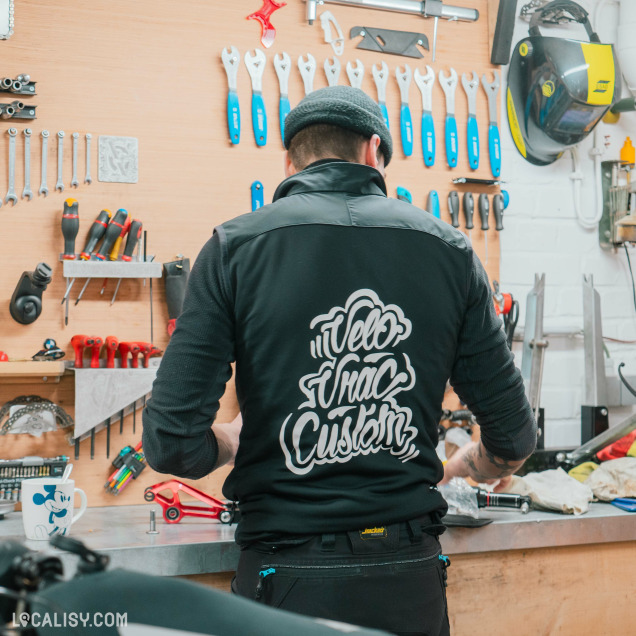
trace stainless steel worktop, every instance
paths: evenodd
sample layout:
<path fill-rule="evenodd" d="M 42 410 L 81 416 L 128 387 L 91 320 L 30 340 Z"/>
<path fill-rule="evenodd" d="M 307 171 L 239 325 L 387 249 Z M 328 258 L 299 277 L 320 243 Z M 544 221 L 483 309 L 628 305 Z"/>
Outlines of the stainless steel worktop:
<path fill-rule="evenodd" d="M 72 528 L 72 536 L 82 540 L 93 549 L 110 555 L 112 567 L 120 567 L 157 575 L 184 575 L 233 571 L 236 567 L 239 551 L 234 542 L 234 527 L 203 519 L 188 518 L 177 524 L 165 524 L 159 507 L 152 504 L 130 506 L 89 508 L 85 514 Z M 444 553 L 451 555 L 519 549 L 525 549 L 629 541 L 636 541 L 636 514 L 630 514 L 608 504 L 592 504 L 589 512 L 578 517 L 553 513 L 532 511 L 525 515 L 515 511 L 481 511 L 481 516 L 495 520 L 492 524 L 479 528 L 449 528 L 441 538 Z M 0 523 L 0 540 L 10 539 L 23 542 L 21 513 L 11 512 Z M 149 523 L 149 511 L 154 508 L 157 512 L 157 535 L 147 534 Z M 25 545 L 33 549 L 49 549 L 47 542 L 25 541 Z M 74 568 L 74 557 L 61 555 L 67 572 Z"/>

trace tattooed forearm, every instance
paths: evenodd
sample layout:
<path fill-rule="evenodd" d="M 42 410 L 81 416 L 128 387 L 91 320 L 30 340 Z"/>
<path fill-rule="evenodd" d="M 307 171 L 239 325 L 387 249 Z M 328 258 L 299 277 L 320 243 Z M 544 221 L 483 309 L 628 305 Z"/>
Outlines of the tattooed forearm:
<path fill-rule="evenodd" d="M 474 447 L 469 449 L 462 458 L 467 468 L 469 476 L 475 480 L 481 482 L 497 479 L 509 476 L 523 464 L 523 461 L 512 462 L 496 457 L 485 448 L 481 442 Z"/>
<path fill-rule="evenodd" d="M 489 461 L 496 467 L 502 471 L 506 471 L 509 475 L 516 470 L 522 462 L 516 461 L 511 462 L 507 460 L 497 457 L 481 444 L 480 443 L 479 447 L 481 455 L 481 448 L 483 447 L 486 455 Z"/>
<path fill-rule="evenodd" d="M 479 451 L 481 445 L 476 449 L 472 449 L 468 452 L 466 454 L 463 459 L 469 469 L 470 476 L 477 481 L 482 482 L 494 478 L 490 476 L 485 474 L 477 468 L 475 461 L 475 455 L 477 454 L 481 455 L 480 450 Z"/>

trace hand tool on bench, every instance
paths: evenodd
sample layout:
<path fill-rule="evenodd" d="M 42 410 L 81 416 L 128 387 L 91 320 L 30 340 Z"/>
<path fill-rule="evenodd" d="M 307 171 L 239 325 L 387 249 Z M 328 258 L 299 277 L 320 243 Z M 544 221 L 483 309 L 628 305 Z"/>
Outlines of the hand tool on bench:
<path fill-rule="evenodd" d="M 64 188 L 63 177 L 63 142 L 65 134 L 64 131 L 58 131 L 57 135 L 58 141 L 58 158 L 57 163 L 58 175 L 57 182 L 55 188 L 56 191 L 63 192 Z"/>
<path fill-rule="evenodd" d="M 460 228 L 459 219 L 459 196 L 458 191 L 454 190 L 449 192 L 448 199 L 448 203 L 449 211 L 451 218 L 451 223 L 454 228 Z"/>
<path fill-rule="evenodd" d="M 30 201 L 33 197 L 33 193 L 30 186 L 31 177 L 30 172 L 31 162 L 30 158 L 31 154 L 31 139 L 32 131 L 29 127 L 23 130 L 24 140 L 24 188 L 21 197 L 26 198 Z"/>
<path fill-rule="evenodd" d="M 14 206 L 18 199 L 15 193 L 15 173 L 16 151 L 16 141 L 17 129 L 12 127 L 7 130 L 7 134 L 9 135 L 9 181 L 7 194 L 5 198 L 5 203 L 11 201 Z"/>
<path fill-rule="evenodd" d="M 441 0 L 306 0 L 306 18 L 310 26 L 316 20 L 317 5 L 322 4 L 334 4 L 367 9 L 375 9 L 417 15 L 424 18 L 432 17 L 434 21 L 434 29 L 432 58 L 435 62 L 438 19 L 442 18 L 449 21 L 477 21 L 480 13 L 474 9 L 452 6 L 443 4 Z"/>
<path fill-rule="evenodd" d="M 418 48 L 418 45 L 427 50 L 429 49 L 428 39 L 425 34 L 370 27 L 356 26 L 350 30 L 350 39 L 360 36 L 364 38 L 358 43 L 356 48 L 370 51 L 415 58 L 421 58 L 424 56 Z"/>
<path fill-rule="evenodd" d="M 245 63 L 252 82 L 252 123 L 254 135 L 257 146 L 262 147 L 266 145 L 267 141 L 267 119 L 265 105 L 262 93 L 262 80 L 266 64 L 266 57 L 263 51 L 256 48 L 253 55 L 249 50 L 245 55 Z"/>
<path fill-rule="evenodd" d="M 449 167 L 453 168 L 457 166 L 458 152 L 458 138 L 457 125 L 455 115 L 455 91 L 457 84 L 457 73 L 452 67 L 448 76 L 441 69 L 439 72 L 439 80 L 445 94 L 446 102 L 445 139 L 446 154 Z"/>
<path fill-rule="evenodd" d="M 500 137 L 497 116 L 497 99 L 500 83 L 498 71 L 493 70 L 494 79 L 492 82 L 488 82 L 486 74 L 482 75 L 482 85 L 488 97 L 489 117 L 489 152 L 491 171 L 494 177 L 499 177 L 501 168 L 501 154 Z"/>
<path fill-rule="evenodd" d="M 304 86 L 305 95 L 309 95 L 314 90 L 313 86 L 316 68 L 316 62 L 314 57 L 308 53 L 305 60 L 301 54 L 298 59 L 298 66 Z"/>
<path fill-rule="evenodd" d="M 499 193 L 493 196 L 493 213 L 495 218 L 496 226 L 496 231 L 500 231 L 504 229 L 503 226 L 504 199 L 504 196 Z"/>
<path fill-rule="evenodd" d="M 282 52 L 274 57 L 274 66 L 279 82 L 280 91 L 279 108 L 279 121 L 281 138 L 284 146 L 284 126 L 285 120 L 291 109 L 288 93 L 288 86 L 291 68 L 291 61 L 289 56 L 286 52 Z"/>
<path fill-rule="evenodd" d="M 404 64 L 404 72 L 400 71 L 400 66 L 396 67 L 396 76 L 401 98 L 400 120 L 401 128 L 401 139 L 403 152 L 406 157 L 411 156 L 413 151 L 413 130 L 411 113 L 409 105 L 409 88 L 411 83 L 412 75 L 411 69 L 408 64 Z"/>
<path fill-rule="evenodd" d="M 472 235 L 472 230 L 474 227 L 473 221 L 474 209 L 474 200 L 473 196 L 471 192 L 466 192 L 463 196 L 463 209 L 465 220 L 465 229 L 469 231 L 469 239 Z"/>
<path fill-rule="evenodd" d="M 47 162 L 48 146 L 49 130 L 42 130 L 41 133 L 42 140 L 41 151 L 41 185 L 39 189 L 39 194 L 46 196 L 48 196 L 49 190 L 47 184 Z"/>
<path fill-rule="evenodd" d="M 488 239 L 487 232 L 489 229 L 489 225 L 488 221 L 490 205 L 489 202 L 488 195 L 484 193 L 481 193 L 478 198 L 478 207 L 481 223 L 481 229 L 484 233 L 485 261 L 486 264 L 488 261 Z"/>
<path fill-rule="evenodd" d="M 479 138 L 479 134 L 476 115 L 476 99 L 480 83 L 478 74 L 473 70 L 471 80 L 466 73 L 462 73 L 462 85 L 466 94 L 468 103 L 467 136 L 467 145 L 469 164 L 471 169 L 476 170 L 479 166 L 480 153 Z"/>
<path fill-rule="evenodd" d="M 426 65 L 427 73 L 423 76 L 417 68 L 414 74 L 415 82 L 420 90 L 422 97 L 421 139 L 424 162 L 427 167 L 433 166 L 435 161 L 436 147 L 436 143 L 434 123 L 432 115 L 432 90 L 435 80 L 435 74 L 432 68 Z"/>
<path fill-rule="evenodd" d="M 374 64 L 372 67 L 372 74 L 376 87 L 378 99 L 378 104 L 382 112 L 382 115 L 386 125 L 390 130 L 390 127 L 386 102 L 386 91 L 389 74 L 389 70 L 387 65 L 383 60 L 379 67 Z"/>
<path fill-rule="evenodd" d="M 270 20 L 271 15 L 277 10 L 286 6 L 286 2 L 276 2 L 273 0 L 263 0 L 263 5 L 259 10 L 247 16 L 247 19 L 257 20 L 261 26 L 261 42 L 265 48 L 271 47 L 274 42 L 276 34 L 276 31 Z"/>
<path fill-rule="evenodd" d="M 329 86 L 334 86 L 338 85 L 339 78 L 341 70 L 341 66 L 340 62 L 337 58 L 333 58 L 332 62 L 328 57 L 324 63 L 324 68 L 327 80 Z"/>
<path fill-rule="evenodd" d="M 433 190 L 429 192 L 427 199 L 426 211 L 431 214 L 437 219 L 441 219 L 439 196 L 437 191 Z"/>
<path fill-rule="evenodd" d="M 233 46 L 230 49 L 224 48 L 221 55 L 228 81 L 227 114 L 228 128 L 231 144 L 238 144 L 240 141 L 241 126 L 240 117 L 240 108 L 237 90 L 237 78 L 240 61 L 240 54 L 237 48 Z"/>
<path fill-rule="evenodd" d="M 258 210 L 259 208 L 263 207 L 264 203 L 264 191 L 263 184 L 259 181 L 255 181 L 250 185 L 251 197 L 251 207 L 252 211 Z"/>
<path fill-rule="evenodd" d="M 344 51 L 344 35 L 338 23 L 333 15 L 330 11 L 324 11 L 320 17 L 321 24 L 324 34 L 326 43 L 331 45 L 333 51 L 336 56 L 341 56 Z M 333 31 L 335 31 L 335 37 L 333 32 Z"/>
<path fill-rule="evenodd" d="M 350 62 L 347 63 L 346 68 L 347 75 L 349 79 L 350 85 L 355 88 L 362 89 L 362 85 L 364 77 L 365 69 L 364 64 L 357 58 L 355 66 Z"/>

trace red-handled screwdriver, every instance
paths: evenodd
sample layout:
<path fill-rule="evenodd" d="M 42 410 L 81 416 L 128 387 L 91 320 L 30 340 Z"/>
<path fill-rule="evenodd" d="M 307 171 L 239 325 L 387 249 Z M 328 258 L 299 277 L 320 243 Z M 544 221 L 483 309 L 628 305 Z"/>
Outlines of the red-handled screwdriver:
<path fill-rule="evenodd" d="M 75 355 L 75 359 L 74 368 L 83 368 L 83 360 L 84 350 L 89 344 L 89 337 L 82 335 L 76 335 L 71 338 L 71 344 L 74 350 Z"/>
<path fill-rule="evenodd" d="M 92 337 L 92 355 L 90 364 L 91 368 L 99 368 L 99 356 L 101 348 L 104 343 L 103 339 L 99 337 Z"/>
<path fill-rule="evenodd" d="M 80 260 L 90 260 L 91 255 L 99 242 L 103 237 L 105 233 L 112 215 L 109 210 L 106 209 L 101 211 L 93 223 L 89 231 L 86 244 L 80 256 Z"/>
<path fill-rule="evenodd" d="M 144 224 L 139 220 L 132 220 L 128 233 L 128 237 L 123 255 L 122 256 L 122 260 L 126 262 L 130 262 L 134 251 L 139 242 Z M 111 301 L 111 306 L 115 301 L 116 297 L 122 281 L 121 277 L 118 282 Z"/>
<path fill-rule="evenodd" d="M 108 336 L 106 339 L 106 345 L 107 359 L 106 368 L 111 369 L 115 368 L 115 355 L 118 349 L 119 343 L 117 338 L 113 336 Z"/>

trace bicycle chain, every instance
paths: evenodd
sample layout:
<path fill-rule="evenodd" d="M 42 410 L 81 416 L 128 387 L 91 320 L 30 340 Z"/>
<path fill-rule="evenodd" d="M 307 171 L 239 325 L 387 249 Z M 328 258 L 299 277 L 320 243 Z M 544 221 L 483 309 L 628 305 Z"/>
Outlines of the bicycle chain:
<path fill-rule="evenodd" d="M 0 429 L 0 437 L 10 432 L 16 422 L 26 415 L 39 413 L 43 411 L 48 411 L 54 414 L 60 429 L 67 429 L 74 426 L 73 418 L 70 417 L 63 408 L 49 400 L 36 395 L 30 395 L 28 396 L 20 396 L 4 404 L 0 409 L 0 421 L 8 414 L 12 406 L 21 405 L 20 409 L 6 420 Z M 70 444 L 72 439 L 69 432 L 68 436 Z"/>

